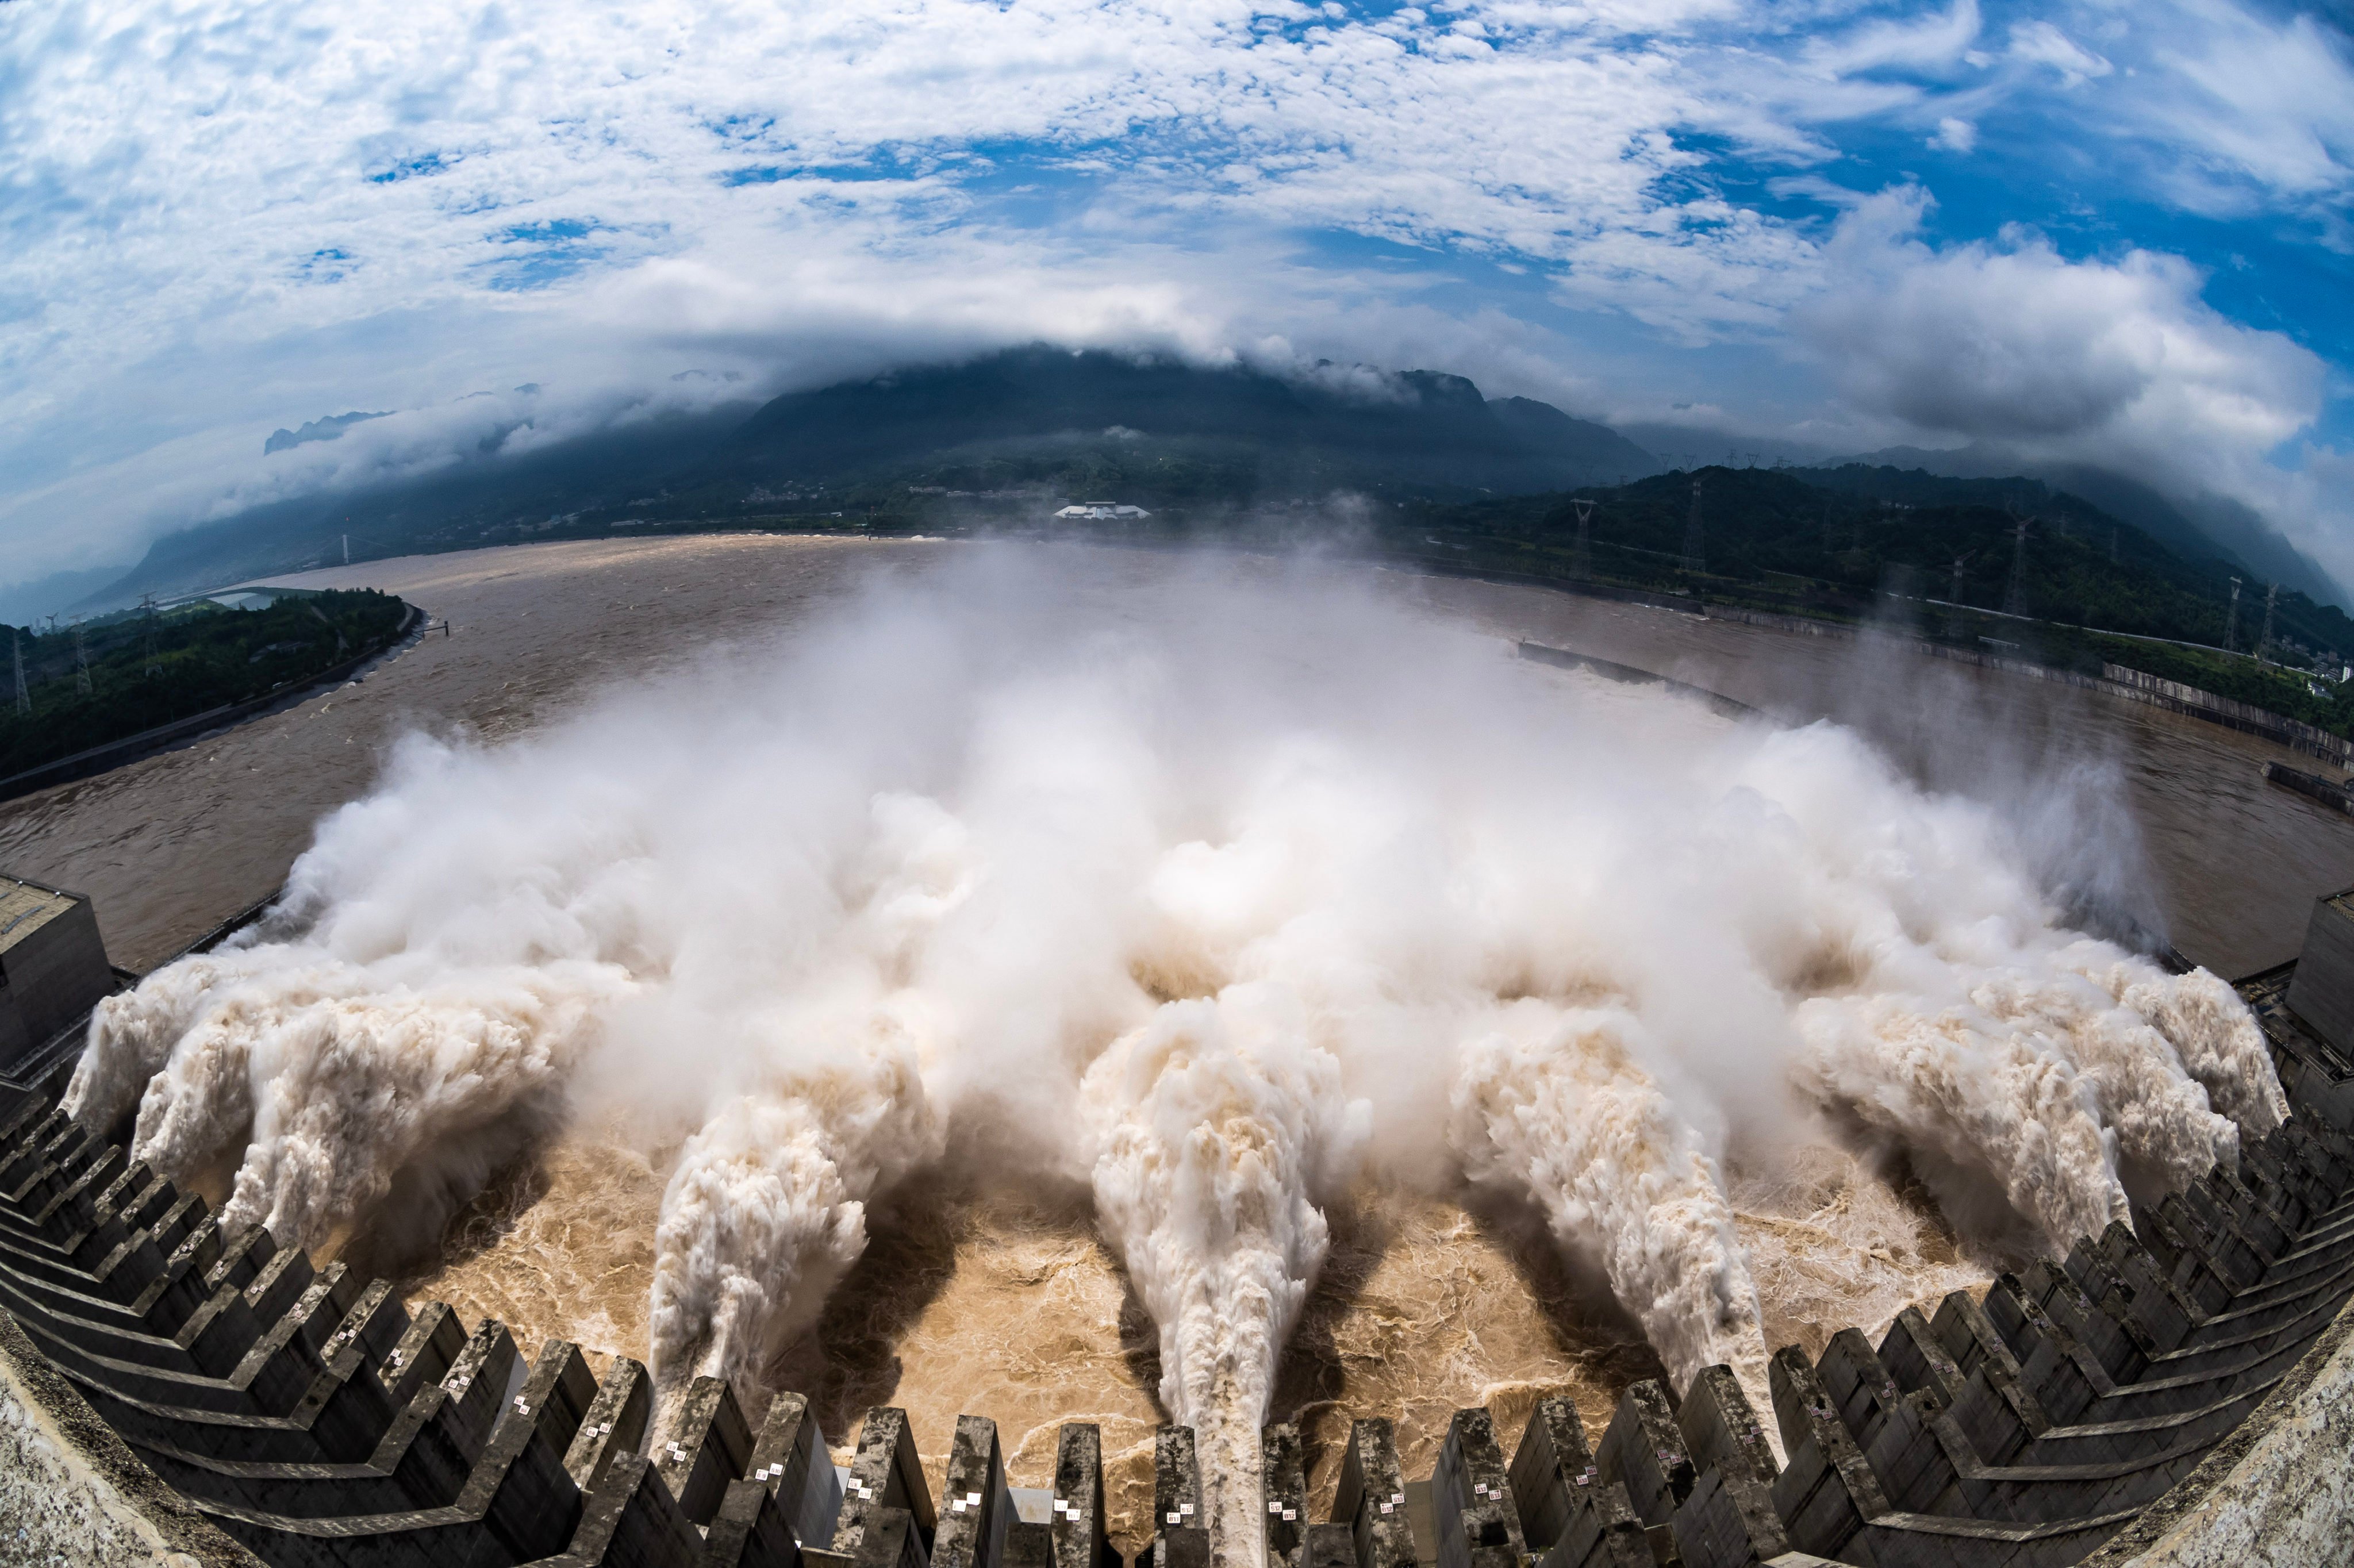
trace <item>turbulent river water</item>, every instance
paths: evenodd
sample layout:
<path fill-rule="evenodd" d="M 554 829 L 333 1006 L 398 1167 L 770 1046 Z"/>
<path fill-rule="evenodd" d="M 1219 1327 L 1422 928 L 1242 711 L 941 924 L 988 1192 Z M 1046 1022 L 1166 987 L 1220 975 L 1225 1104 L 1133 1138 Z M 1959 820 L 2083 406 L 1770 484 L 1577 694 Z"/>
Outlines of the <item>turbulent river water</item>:
<path fill-rule="evenodd" d="M 451 623 L 355 683 L 179 751 L 0 807 L 0 866 L 93 894 L 115 960 L 143 969 L 281 884 L 323 815 L 369 791 L 398 735 L 419 728 L 498 740 L 546 732 L 619 683 L 690 669 L 712 644 L 756 640 L 832 603 L 875 566 L 942 570 L 968 546 L 751 537 L 538 546 L 382 562 L 294 579 L 313 586 L 378 586 Z M 2041 798 L 2060 778 L 2115 810 L 2099 891 L 2217 973 L 2236 976 L 2293 955 L 2313 895 L 2354 882 L 2354 826 L 2261 780 L 2264 742 L 2122 702 L 1819 639 L 1509 587 L 1370 571 L 1241 562 L 1235 574 L 1321 573 L 1443 623 L 1577 649 L 1721 691 L 1792 723 L 1831 716 L 1864 734 L 1921 783 L 1984 799 L 2033 833 Z M 1166 1158 L 1150 1135 L 1159 1084 L 1124 1091 L 1090 1074 L 1093 1111 L 1113 1128 L 1094 1180 L 990 1181 L 987 1160 L 943 1161 L 877 1192 L 846 1272 L 815 1319 L 764 1357 L 760 1383 L 811 1391 L 837 1445 L 872 1403 L 905 1405 L 935 1467 L 960 1411 L 996 1418 L 1017 1485 L 1045 1478 L 1060 1421 L 1102 1424 L 1116 1522 L 1132 1550 L 1149 1505 L 1151 1435 L 1168 1399 L 1214 1398 L 1169 1379 L 1168 1355 L 1197 1354 L 1163 1332 L 1198 1282 L 1151 1263 L 1169 1215 L 1122 1202 L 1121 1163 Z M 1321 1236 L 1268 1243 L 1278 1298 L 1285 1245 L 1323 1250 L 1263 1398 L 1309 1432 L 1318 1489 L 1328 1488 L 1351 1414 L 1393 1414 L 1409 1474 L 1426 1469 L 1452 1409 L 1484 1403 L 1511 1432 L 1541 1393 L 1565 1391 L 1596 1421 L 1627 1382 L 1661 1371 L 1653 1342 L 1598 1261 L 1569 1261 L 1548 1241 L 1544 1207 L 1489 1187 L 1355 1180 L 1318 1197 Z M 328 1234 L 355 1262 L 403 1271 L 412 1294 L 508 1322 L 528 1351 L 550 1336 L 643 1359 L 655 1348 L 657 1236 L 674 1166 L 707 1151 L 577 1118 L 526 1160 L 503 1168 L 436 1237 Z M 1985 1279 L 1990 1255 L 1961 1245 L 1918 1188 L 1819 1141 L 1723 1171 L 1723 1190 L 1769 1343 L 1819 1346 L 1839 1326 L 1881 1322 L 1907 1301 Z M 1167 557 L 1108 550 L 1054 551 L 1055 573 L 1110 599 L 1169 569 Z M 1501 1134 L 1486 1157 L 1500 1170 L 1514 1157 Z M 227 1165 L 210 1196 L 231 1198 Z"/>

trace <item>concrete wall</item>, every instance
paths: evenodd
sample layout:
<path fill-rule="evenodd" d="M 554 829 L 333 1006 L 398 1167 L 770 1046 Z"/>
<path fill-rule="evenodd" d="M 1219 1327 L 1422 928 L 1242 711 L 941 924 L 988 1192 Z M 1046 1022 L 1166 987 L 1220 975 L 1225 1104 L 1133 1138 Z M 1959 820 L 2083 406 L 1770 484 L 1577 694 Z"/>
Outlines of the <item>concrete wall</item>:
<path fill-rule="evenodd" d="M 2188 1480 L 2146 1513 L 2143 1520 L 2086 1565 L 2091 1568 L 2302 1568 L 2308 1564 L 2354 1563 L 2354 1308 L 2349 1308 L 2285 1386 Z"/>
<path fill-rule="evenodd" d="M 86 1013 L 113 988 L 114 980 L 90 899 L 80 895 L 60 895 L 72 900 L 69 906 L 0 951 L 0 969 L 7 982 L 0 988 L 0 1072 L 37 1049 L 53 1035 Z"/>
<path fill-rule="evenodd" d="M 167 1489 L 36 1353 L 15 1321 L 0 1311 L 0 1564 L 89 1565 L 99 1568 L 244 1568 L 260 1561 L 210 1525 Z"/>
<path fill-rule="evenodd" d="M 2341 1054 L 2354 1053 L 2354 914 L 2348 910 L 2349 895 L 2340 893 L 2317 900 L 2303 947 L 2285 997 L 2288 1007 Z"/>
<path fill-rule="evenodd" d="M 1681 1393 L 1638 1382 L 1593 1435 L 1565 1400 L 1543 1401 L 1523 1434 L 1496 1433 L 1485 1412 L 1460 1412 L 1429 1479 L 1404 1476 L 1386 1419 L 1354 1424 L 1331 1521 L 1304 1520 L 1297 1434 L 1269 1432 L 1266 1485 L 1281 1518 L 1267 1568 L 1791 1568 L 1819 1558 L 1893 1568 L 2234 1568 L 2242 1563 L 2354 1562 L 2354 1077 L 2285 1071 L 2294 1115 L 2198 1181 L 2048 1262 L 1901 1314 L 1876 1346 L 1849 1328 L 1813 1361 L 1790 1347 L 1772 1358 L 1772 1410 L 1756 1410 L 1728 1370 L 1705 1369 Z M 1076 1423 L 1060 1432 L 1050 1520 L 1017 1519 L 990 1422 L 965 1417 L 949 1466 L 965 1489 L 943 1507 L 931 1497 L 905 1412 L 870 1412 L 845 1485 L 823 1460 L 804 1401 L 780 1396 L 755 1432 L 721 1381 L 701 1378 L 659 1412 L 644 1368 L 622 1358 L 598 1382 L 575 1346 L 552 1341 L 527 1368 L 502 1324 L 464 1325 L 438 1303 L 411 1315 L 387 1281 L 364 1282 L 252 1229 L 225 1235 L 207 1207 L 58 1111 L 49 1085 L 0 1122 L 0 1562 L 240 1563 L 247 1550 L 283 1568 L 439 1568 L 446 1563 L 652 1568 L 895 1568 L 935 1556 L 957 1568 L 1109 1568 L 1097 1432 Z M 1201 1495 L 1189 1437 L 1157 1444 L 1155 1568 L 1207 1568 L 1207 1537 L 1182 1520 Z"/>

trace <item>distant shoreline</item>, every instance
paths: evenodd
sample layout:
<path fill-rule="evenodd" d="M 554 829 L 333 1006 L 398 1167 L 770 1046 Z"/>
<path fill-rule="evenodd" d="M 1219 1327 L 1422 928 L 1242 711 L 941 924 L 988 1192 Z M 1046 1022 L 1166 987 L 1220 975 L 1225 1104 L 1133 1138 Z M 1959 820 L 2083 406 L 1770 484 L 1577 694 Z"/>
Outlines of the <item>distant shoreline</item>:
<path fill-rule="evenodd" d="M 421 636 L 428 617 L 422 609 L 410 603 L 390 641 L 322 671 L 296 685 L 203 711 L 0 779 L 0 802 L 92 777 L 202 738 L 308 699 L 323 688 L 341 683 L 373 662 L 398 654 Z"/>

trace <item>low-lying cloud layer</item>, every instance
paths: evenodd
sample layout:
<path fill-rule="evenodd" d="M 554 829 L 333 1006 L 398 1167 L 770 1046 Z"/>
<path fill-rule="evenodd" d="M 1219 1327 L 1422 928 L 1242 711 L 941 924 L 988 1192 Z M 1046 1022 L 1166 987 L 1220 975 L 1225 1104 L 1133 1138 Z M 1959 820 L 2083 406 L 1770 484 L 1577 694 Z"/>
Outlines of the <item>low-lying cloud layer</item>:
<path fill-rule="evenodd" d="M 739 373 L 748 394 L 1037 338 L 1285 364 L 1324 357 L 1469 372 L 1490 387 L 1640 418 L 1702 400 L 1745 427 L 1855 447 L 2020 432 L 2075 455 L 2121 462 L 2146 450 L 2265 510 L 2341 568 L 2354 563 L 2333 491 L 2274 466 L 2283 440 L 2306 431 L 2326 467 L 2344 436 L 2322 398 L 2345 332 L 2329 247 L 2345 247 L 2354 79 L 2343 35 L 2325 21 L 2226 4 L 1813 7 L 1805 19 L 1742 0 L 1670 5 L 1170 5 L 1153 1 L 573 7 L 559 16 L 445 4 L 111 8 L 66 0 L 0 8 L 0 525 L 12 578 L 133 555 L 155 530 L 275 495 L 343 487 L 473 450 L 459 398 L 530 382 L 549 389 L 540 433 L 579 429 L 674 400 L 677 372 Z M 268 432 L 349 408 L 425 411 L 370 439 L 368 461 L 259 450 Z M 2041 355 L 2028 381 L 1935 346 L 1986 330 L 1991 356 Z M 2204 279 L 2261 266 L 2265 291 L 2202 303 Z M 1932 216 L 1927 230 L 1840 213 L 1860 204 Z M 1977 303 L 1923 313 L 1948 282 Z"/>
<path fill-rule="evenodd" d="M 101 1127 L 135 1111 L 134 1154 L 179 1180 L 225 1182 L 224 1221 L 318 1245 L 358 1224 L 416 1246 L 502 1162 L 567 1118 L 620 1128 L 665 1173 L 650 1309 L 657 1381 L 725 1375 L 749 1393 L 868 1243 L 869 1204 L 917 1170 L 949 1158 L 1092 1193 L 1097 1225 L 1160 1330 L 1161 1404 L 1202 1436 L 1209 1522 L 1238 1559 L 1259 1527 L 1256 1457 L 1279 1351 L 1326 1260 L 1330 1209 L 1363 1180 L 1457 1196 L 1471 1182 L 1530 1207 L 1638 1322 L 1677 1380 L 1723 1361 L 1767 1402 L 1760 1299 L 1726 1190 L 1728 1160 L 1770 1179 L 1813 1150 L 1905 1164 L 1985 1257 L 2047 1251 L 2125 1215 L 2127 1187 L 2183 1183 L 2283 1114 L 2261 1035 L 2230 988 L 2203 971 L 2182 977 L 2060 922 L 2059 903 L 2133 881 L 2134 855 L 2088 799 L 2064 870 L 2030 849 L 2092 775 L 2046 781 L 2039 824 L 1909 783 L 1849 730 L 1727 723 L 1698 705 L 1514 661 L 1508 647 L 1305 572 L 1202 570 L 1124 588 L 1087 556 L 976 550 L 934 577 L 891 582 L 783 643 L 742 649 L 503 747 L 412 737 L 375 793 L 326 819 L 280 911 L 235 948 L 171 967 L 101 1007 L 69 1104 Z"/>

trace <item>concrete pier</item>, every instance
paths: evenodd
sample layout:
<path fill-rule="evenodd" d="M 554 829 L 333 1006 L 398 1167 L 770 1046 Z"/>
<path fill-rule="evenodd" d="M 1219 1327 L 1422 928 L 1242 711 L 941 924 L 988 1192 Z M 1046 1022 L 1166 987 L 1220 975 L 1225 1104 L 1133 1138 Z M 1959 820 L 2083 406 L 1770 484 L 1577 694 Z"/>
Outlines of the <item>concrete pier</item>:
<path fill-rule="evenodd" d="M 2220 1568 L 2246 1562 L 2354 1562 L 2354 1070 L 2330 1021 L 2353 1014 L 2354 966 L 2325 962 L 2300 988 L 2269 972 L 2255 997 L 2293 1113 L 2193 1183 L 2048 1262 L 1899 1315 L 1876 1344 L 1848 1328 L 1815 1359 L 1784 1348 L 1770 1361 L 1771 1411 L 1754 1410 L 1729 1369 L 1705 1368 L 1683 1388 L 1638 1382 L 1596 1435 L 1564 1399 L 1542 1400 L 1510 1448 L 1484 1409 L 1458 1412 L 1426 1481 L 1403 1475 L 1390 1422 L 1371 1412 L 1352 1424 L 1331 1520 L 1310 1519 L 1299 1433 L 1278 1424 L 1262 1436 L 1267 1568 L 1641 1568 L 1850 1563 L 1877 1568 Z M 845 1476 L 833 1467 L 802 1395 L 778 1396 L 755 1431 L 725 1383 L 702 1378 L 659 1413 L 644 1367 L 621 1358 L 598 1381 L 576 1347 L 557 1340 L 526 1365 L 501 1323 L 463 1324 L 443 1305 L 408 1312 L 388 1285 L 323 1266 L 257 1228 L 225 1238 L 207 1207 L 61 1113 L 54 1072 L 0 1106 L 0 1518 L 19 1533 L 0 1553 L 113 1564 L 525 1564 L 655 1568 L 1113 1568 L 1097 1427 L 1064 1425 L 1049 1491 L 1011 1489 L 992 1423 L 970 1415 L 957 1423 L 942 1497 L 931 1495 L 904 1410 L 869 1411 Z M 1158 1568 L 1213 1562 L 1193 1433 L 1169 1426 L 1158 1434 L 1148 1559 Z"/>

